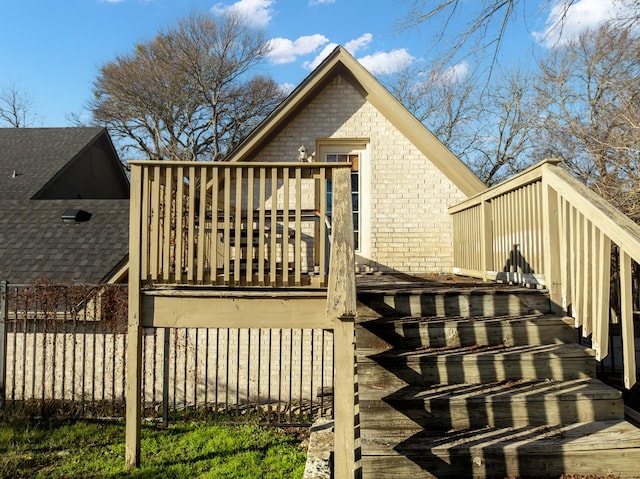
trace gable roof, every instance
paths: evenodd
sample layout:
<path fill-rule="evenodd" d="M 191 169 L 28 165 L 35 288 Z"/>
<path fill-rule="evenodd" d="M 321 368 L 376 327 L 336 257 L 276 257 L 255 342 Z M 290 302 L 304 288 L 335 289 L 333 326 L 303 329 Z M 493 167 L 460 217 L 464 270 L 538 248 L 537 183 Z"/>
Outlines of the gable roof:
<path fill-rule="evenodd" d="M 307 105 L 314 99 L 335 76 L 342 75 L 378 110 L 466 195 L 470 196 L 485 190 L 486 186 L 475 176 L 472 171 L 448 149 L 418 120 L 374 77 L 343 48 L 338 46 L 332 52 L 252 133 L 229 154 L 226 161 L 250 161 L 253 155 L 265 146 Z"/>
<path fill-rule="evenodd" d="M 128 222 L 129 214 L 128 181 L 106 128 L 41 128 L 19 129 L 0 129 L 0 280 L 15 283 L 30 283 L 43 276 L 54 281 L 71 281 L 95 283 L 111 280 L 111 275 L 126 261 L 128 253 Z M 67 209 L 80 209 L 90 214 L 88 221 L 64 222 L 62 216 Z M 82 192 L 84 199 L 76 198 L 77 192 Z"/>
<path fill-rule="evenodd" d="M 105 158 L 113 164 L 111 168 L 119 177 L 123 190 L 127 189 L 128 181 L 106 129 L 99 127 L 90 127 L 86 128 L 0 128 L 0 199 L 28 199 L 39 195 L 82 156 L 90 147 L 95 146 L 105 152 Z"/>

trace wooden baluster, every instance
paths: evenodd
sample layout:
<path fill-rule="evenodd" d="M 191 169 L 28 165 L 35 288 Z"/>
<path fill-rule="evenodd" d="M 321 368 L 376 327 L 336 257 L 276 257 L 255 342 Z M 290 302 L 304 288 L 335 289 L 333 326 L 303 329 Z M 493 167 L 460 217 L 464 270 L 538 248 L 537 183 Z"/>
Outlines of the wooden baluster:
<path fill-rule="evenodd" d="M 205 253 L 207 246 L 205 243 L 206 218 L 207 202 L 207 167 L 203 166 L 200 169 L 199 179 L 200 181 L 200 189 L 198 199 L 199 208 L 198 215 L 198 233 L 197 256 L 197 280 L 198 284 L 204 284 L 205 257 Z"/>
<path fill-rule="evenodd" d="M 160 216 L 160 194 L 161 172 L 160 166 L 153 167 L 153 177 L 151 187 L 151 224 L 149 241 L 150 261 L 150 274 L 152 282 L 157 282 L 159 270 L 160 238 L 159 218 Z"/>
<path fill-rule="evenodd" d="M 246 208 L 247 212 L 246 229 L 246 240 L 247 244 L 246 251 L 246 285 L 253 285 L 254 257 L 255 257 L 254 240 L 254 224 L 253 211 L 254 207 L 253 203 L 254 199 L 254 169 L 250 167 L 247 170 L 247 203 Z"/>
<path fill-rule="evenodd" d="M 632 288 L 633 284 L 632 275 L 632 268 L 631 257 L 620 247 L 620 285 L 621 307 L 621 322 L 623 350 L 624 378 L 625 387 L 629 389 L 635 385 L 636 381 L 636 369 L 635 346 L 634 330 L 633 311 Z"/>
<path fill-rule="evenodd" d="M 225 176 L 223 188 L 224 188 L 223 214 L 224 226 L 223 239 L 224 243 L 223 247 L 224 251 L 223 257 L 224 283 L 226 285 L 230 284 L 231 280 L 230 273 L 231 251 L 230 225 L 231 217 L 230 213 L 231 203 L 231 170 L 229 166 L 224 167 L 224 176 Z"/>
<path fill-rule="evenodd" d="M 265 226 L 266 220 L 265 221 L 266 199 L 266 168 L 261 167 L 259 173 L 259 224 L 258 228 L 259 232 L 258 247 L 258 285 L 265 285 L 265 266 L 266 230 Z"/>
<path fill-rule="evenodd" d="M 219 191 L 219 182 L 218 167 L 212 167 L 210 185 L 211 183 L 211 195 L 210 199 L 211 209 L 211 237 L 209 245 L 210 250 L 209 257 L 209 267 L 211 272 L 211 276 L 210 280 L 211 284 L 217 284 L 218 278 L 217 272 L 219 248 L 221 247 L 219 240 L 218 227 L 218 213 Z"/>
<path fill-rule="evenodd" d="M 186 247 L 188 251 L 187 262 L 187 283 L 193 283 L 195 279 L 194 271 L 195 267 L 194 261 L 195 259 L 195 244 L 196 240 L 195 233 L 195 225 L 196 193 L 196 172 L 194 166 L 190 166 L 188 176 L 189 181 L 188 188 L 188 234 L 186 242 Z"/>
<path fill-rule="evenodd" d="M 301 283 L 302 255 L 301 230 L 302 217 L 301 219 L 302 194 L 302 185 L 301 168 L 296 168 L 295 173 L 295 192 L 296 196 L 295 205 L 295 227 L 294 250 L 295 272 L 294 270 L 295 280 L 295 285 L 300 287 Z"/>
<path fill-rule="evenodd" d="M 289 198 L 290 194 L 289 187 L 290 187 L 289 178 L 290 171 L 289 168 L 284 168 L 282 173 L 283 179 L 283 214 L 282 227 L 281 250 L 282 271 L 283 283 L 284 287 L 289 286 L 289 213 L 290 209 Z"/>
<path fill-rule="evenodd" d="M 243 168 L 237 168 L 234 170 L 235 176 L 235 197 L 234 212 L 235 216 L 234 227 L 234 280 L 234 284 L 240 284 L 241 278 L 241 268 L 243 252 L 242 229 L 243 216 L 242 201 L 242 190 Z"/>
<path fill-rule="evenodd" d="M 163 253 L 162 258 L 162 275 L 164 282 L 169 282 L 171 278 L 171 255 L 173 222 L 172 218 L 173 208 L 173 185 L 172 181 L 173 177 L 173 171 L 170 167 L 165 169 L 164 195 L 163 206 L 164 213 L 163 224 L 164 228 L 162 246 Z"/>
<path fill-rule="evenodd" d="M 184 218 L 184 167 L 177 167 L 176 192 L 176 236 L 175 259 L 175 278 L 176 283 L 180 284 L 184 281 L 183 272 L 185 268 L 184 259 L 184 226 L 183 222 Z"/>

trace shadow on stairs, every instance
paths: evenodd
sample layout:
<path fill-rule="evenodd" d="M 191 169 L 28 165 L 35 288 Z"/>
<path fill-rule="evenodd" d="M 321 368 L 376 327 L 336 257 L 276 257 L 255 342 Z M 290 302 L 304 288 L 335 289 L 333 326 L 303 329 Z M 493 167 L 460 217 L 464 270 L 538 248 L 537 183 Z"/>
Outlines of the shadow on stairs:
<path fill-rule="evenodd" d="M 624 420 L 622 393 L 595 379 L 596 362 L 593 351 L 574 343 L 578 339 L 572 321 L 551 313 L 547 291 L 493 284 L 416 282 L 380 284 L 374 281 L 359 285 L 359 319 L 356 327 L 362 478 L 556 478 L 565 477 L 640 478 L 640 430 Z"/>

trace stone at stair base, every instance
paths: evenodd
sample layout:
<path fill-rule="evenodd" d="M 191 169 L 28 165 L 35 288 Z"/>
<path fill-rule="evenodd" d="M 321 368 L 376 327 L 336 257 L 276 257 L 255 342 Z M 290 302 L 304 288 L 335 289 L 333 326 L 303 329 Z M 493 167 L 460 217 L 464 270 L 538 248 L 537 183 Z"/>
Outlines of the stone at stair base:
<path fill-rule="evenodd" d="M 332 479 L 333 442 L 334 434 L 334 421 L 327 418 L 320 418 L 314 422 L 310 429 L 310 433 L 306 464 L 304 474 L 304 479 Z"/>

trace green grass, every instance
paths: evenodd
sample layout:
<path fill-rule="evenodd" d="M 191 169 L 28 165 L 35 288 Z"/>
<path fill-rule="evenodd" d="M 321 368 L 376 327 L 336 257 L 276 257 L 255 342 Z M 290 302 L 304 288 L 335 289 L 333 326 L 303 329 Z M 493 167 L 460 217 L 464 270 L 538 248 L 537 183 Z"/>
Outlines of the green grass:
<path fill-rule="evenodd" d="M 143 424 L 141 446 L 141 468 L 128 471 L 125 466 L 125 423 L 78 421 L 73 423 L 53 422 L 33 423 L 25 422 L 0 424 L 0 478 L 217 478 L 302 478 L 306 454 L 296 431 L 262 427 L 252 425 L 224 426 L 201 423 L 177 424 L 165 429 Z"/>

